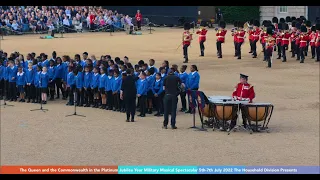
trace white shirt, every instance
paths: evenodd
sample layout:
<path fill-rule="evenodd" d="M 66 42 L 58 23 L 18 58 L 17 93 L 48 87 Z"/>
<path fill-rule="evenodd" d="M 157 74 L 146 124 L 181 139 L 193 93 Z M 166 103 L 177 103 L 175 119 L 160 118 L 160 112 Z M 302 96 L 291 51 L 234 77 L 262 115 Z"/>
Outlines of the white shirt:
<path fill-rule="evenodd" d="M 63 21 L 63 25 L 70 26 L 69 20 L 68 19 L 64 19 Z"/>
<path fill-rule="evenodd" d="M 105 75 L 106 74 L 102 74 L 101 77 L 104 77 Z"/>
<path fill-rule="evenodd" d="M 158 80 L 155 81 L 158 82 L 162 79 L 158 79 Z"/>
<path fill-rule="evenodd" d="M 12 25 L 11 25 L 14 30 L 17 30 L 18 28 L 18 24 L 16 23 L 12 23 Z"/>
<path fill-rule="evenodd" d="M 23 72 L 19 73 L 21 72 L 17 72 L 17 76 L 21 76 L 25 73 Z"/>
<path fill-rule="evenodd" d="M 196 71 L 190 73 L 193 75 L 194 75 L 195 72 L 196 74 Z"/>

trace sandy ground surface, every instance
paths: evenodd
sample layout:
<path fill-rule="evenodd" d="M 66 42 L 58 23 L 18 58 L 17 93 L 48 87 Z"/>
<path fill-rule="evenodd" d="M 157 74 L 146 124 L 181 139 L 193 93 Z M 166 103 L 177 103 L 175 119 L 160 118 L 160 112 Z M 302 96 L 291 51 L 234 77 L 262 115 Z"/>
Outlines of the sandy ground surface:
<path fill-rule="evenodd" d="M 245 132 L 236 132 L 228 136 L 225 132 L 211 131 L 201 132 L 188 129 L 192 124 L 192 116 L 178 112 L 177 123 L 178 130 L 165 130 L 161 128 L 163 118 L 155 118 L 152 114 L 144 118 L 136 118 L 136 123 L 126 123 L 124 114 L 116 112 L 105 111 L 89 108 L 79 108 L 78 112 L 88 117 L 64 117 L 73 112 L 73 107 L 66 107 L 63 101 L 50 102 L 44 107 L 49 109 L 47 113 L 39 112 L 31 112 L 30 109 L 40 108 L 37 104 L 13 103 L 14 107 L 1 108 L 1 165 L 141 165 L 274 165 L 319 165 L 319 63 L 314 62 L 309 55 L 303 65 L 291 57 L 286 64 L 274 59 L 273 69 L 268 69 L 262 59 L 252 59 L 249 54 L 249 45 L 247 41 L 242 47 L 243 60 L 236 60 L 233 56 L 234 52 L 232 38 L 229 31 L 226 42 L 223 46 L 223 59 L 216 59 L 215 32 L 211 28 L 208 33 L 208 40 L 206 44 L 206 57 L 199 58 L 199 49 L 197 39 L 189 49 L 190 63 L 198 66 L 201 77 L 200 89 L 210 96 L 217 95 L 230 96 L 235 85 L 239 80 L 239 73 L 249 74 L 249 82 L 255 87 L 256 97 L 255 102 L 273 103 L 275 109 L 270 124 L 271 133 L 260 133 L 251 135 Z M 39 35 L 13 36 L 6 37 L 1 43 L 1 48 L 6 52 L 18 51 L 25 54 L 33 51 L 39 54 L 43 52 L 50 54 L 54 49 L 60 57 L 65 54 L 73 55 L 77 53 L 81 54 L 86 51 L 99 57 L 103 54 L 111 54 L 113 58 L 117 56 L 121 57 L 128 56 L 134 64 L 141 59 L 146 60 L 154 58 L 158 67 L 164 59 L 181 66 L 182 60 L 182 50 L 176 50 L 181 40 L 182 29 L 163 29 L 155 30 L 152 35 L 145 31 L 142 36 L 129 36 L 124 33 L 116 33 L 112 36 L 106 33 L 64 34 L 65 38 L 59 38 L 51 40 L 39 39 Z M 198 116 L 196 125 L 201 125 Z M 262 50 L 259 44 L 259 52 Z"/>

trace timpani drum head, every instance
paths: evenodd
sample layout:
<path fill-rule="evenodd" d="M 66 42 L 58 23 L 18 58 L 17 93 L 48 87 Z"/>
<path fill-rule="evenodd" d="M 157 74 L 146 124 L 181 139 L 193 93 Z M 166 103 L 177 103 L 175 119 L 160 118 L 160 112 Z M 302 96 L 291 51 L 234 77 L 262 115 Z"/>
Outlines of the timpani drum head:
<path fill-rule="evenodd" d="M 217 102 L 232 101 L 232 97 L 228 96 L 209 96 L 208 99 L 210 102 L 216 102 L 217 100 Z"/>

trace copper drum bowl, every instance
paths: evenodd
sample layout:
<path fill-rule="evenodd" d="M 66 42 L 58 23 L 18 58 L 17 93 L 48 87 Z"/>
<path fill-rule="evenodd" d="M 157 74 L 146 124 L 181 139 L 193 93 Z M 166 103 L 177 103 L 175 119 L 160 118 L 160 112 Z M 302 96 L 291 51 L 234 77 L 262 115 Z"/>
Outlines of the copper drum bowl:
<path fill-rule="evenodd" d="M 204 117 L 208 117 L 209 118 L 214 117 L 214 113 L 211 109 L 210 111 L 211 105 L 212 104 L 205 104 L 205 106 L 203 110 L 203 115 Z"/>
<path fill-rule="evenodd" d="M 246 112 L 245 114 L 247 114 L 248 118 L 252 121 L 262 121 L 266 120 L 267 116 L 271 113 L 272 109 L 271 106 L 273 105 L 269 103 L 244 103 L 242 106 Z"/>
<path fill-rule="evenodd" d="M 214 117 L 213 104 L 216 102 L 220 102 L 231 101 L 232 99 L 232 97 L 226 96 L 209 96 L 208 99 L 210 102 L 210 103 L 205 105 L 203 112 L 203 115 L 206 117 L 211 118 L 209 117 Z"/>
<path fill-rule="evenodd" d="M 214 107 L 215 118 L 218 120 L 224 120 L 226 121 L 234 119 L 236 117 L 238 109 L 238 103 L 236 102 L 231 101 L 229 102 L 214 102 L 215 109 Z"/>

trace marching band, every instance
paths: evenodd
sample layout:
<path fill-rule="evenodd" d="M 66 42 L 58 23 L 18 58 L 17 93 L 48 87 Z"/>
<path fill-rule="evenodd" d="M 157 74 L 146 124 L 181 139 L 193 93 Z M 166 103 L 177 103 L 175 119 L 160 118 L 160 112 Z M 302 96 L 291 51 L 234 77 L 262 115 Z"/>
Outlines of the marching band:
<path fill-rule="evenodd" d="M 281 18 L 273 17 L 272 20 L 264 20 L 260 27 L 260 22 L 257 20 L 252 20 L 245 22 L 235 21 L 234 26 L 231 31 L 231 36 L 233 36 L 235 53 L 235 57 L 240 60 L 241 58 L 241 47 L 245 40 L 247 32 L 249 36 L 250 48 L 250 53 L 252 54 L 252 58 L 258 58 L 260 53 L 257 53 L 257 43 L 259 39 L 262 46 L 263 60 L 267 62 L 267 67 L 271 67 L 273 56 L 273 52 L 277 51 L 277 59 L 282 59 L 282 62 L 287 62 L 287 57 L 286 52 L 289 48 L 290 45 L 291 58 L 296 58 L 300 63 L 304 63 L 305 58 L 308 54 L 309 46 L 311 47 L 311 58 L 318 62 L 320 61 L 320 20 L 318 19 L 316 23 L 312 25 L 311 21 L 307 20 L 304 16 L 300 16 L 299 18 L 287 16 L 286 18 Z M 219 28 L 215 28 L 216 34 L 216 39 L 217 57 L 222 59 L 222 45 L 225 41 L 225 37 L 227 33 L 225 21 L 219 21 Z M 184 27 L 185 31 L 183 33 L 182 40 L 184 60 L 184 63 L 188 63 L 188 48 L 191 44 L 192 38 L 192 33 L 189 32 L 190 27 L 190 23 L 185 23 Z M 200 56 L 204 56 L 204 52 L 205 48 L 204 43 L 206 39 L 207 30 L 204 23 L 200 23 L 200 29 L 195 32 L 199 36 L 200 52 Z"/>

